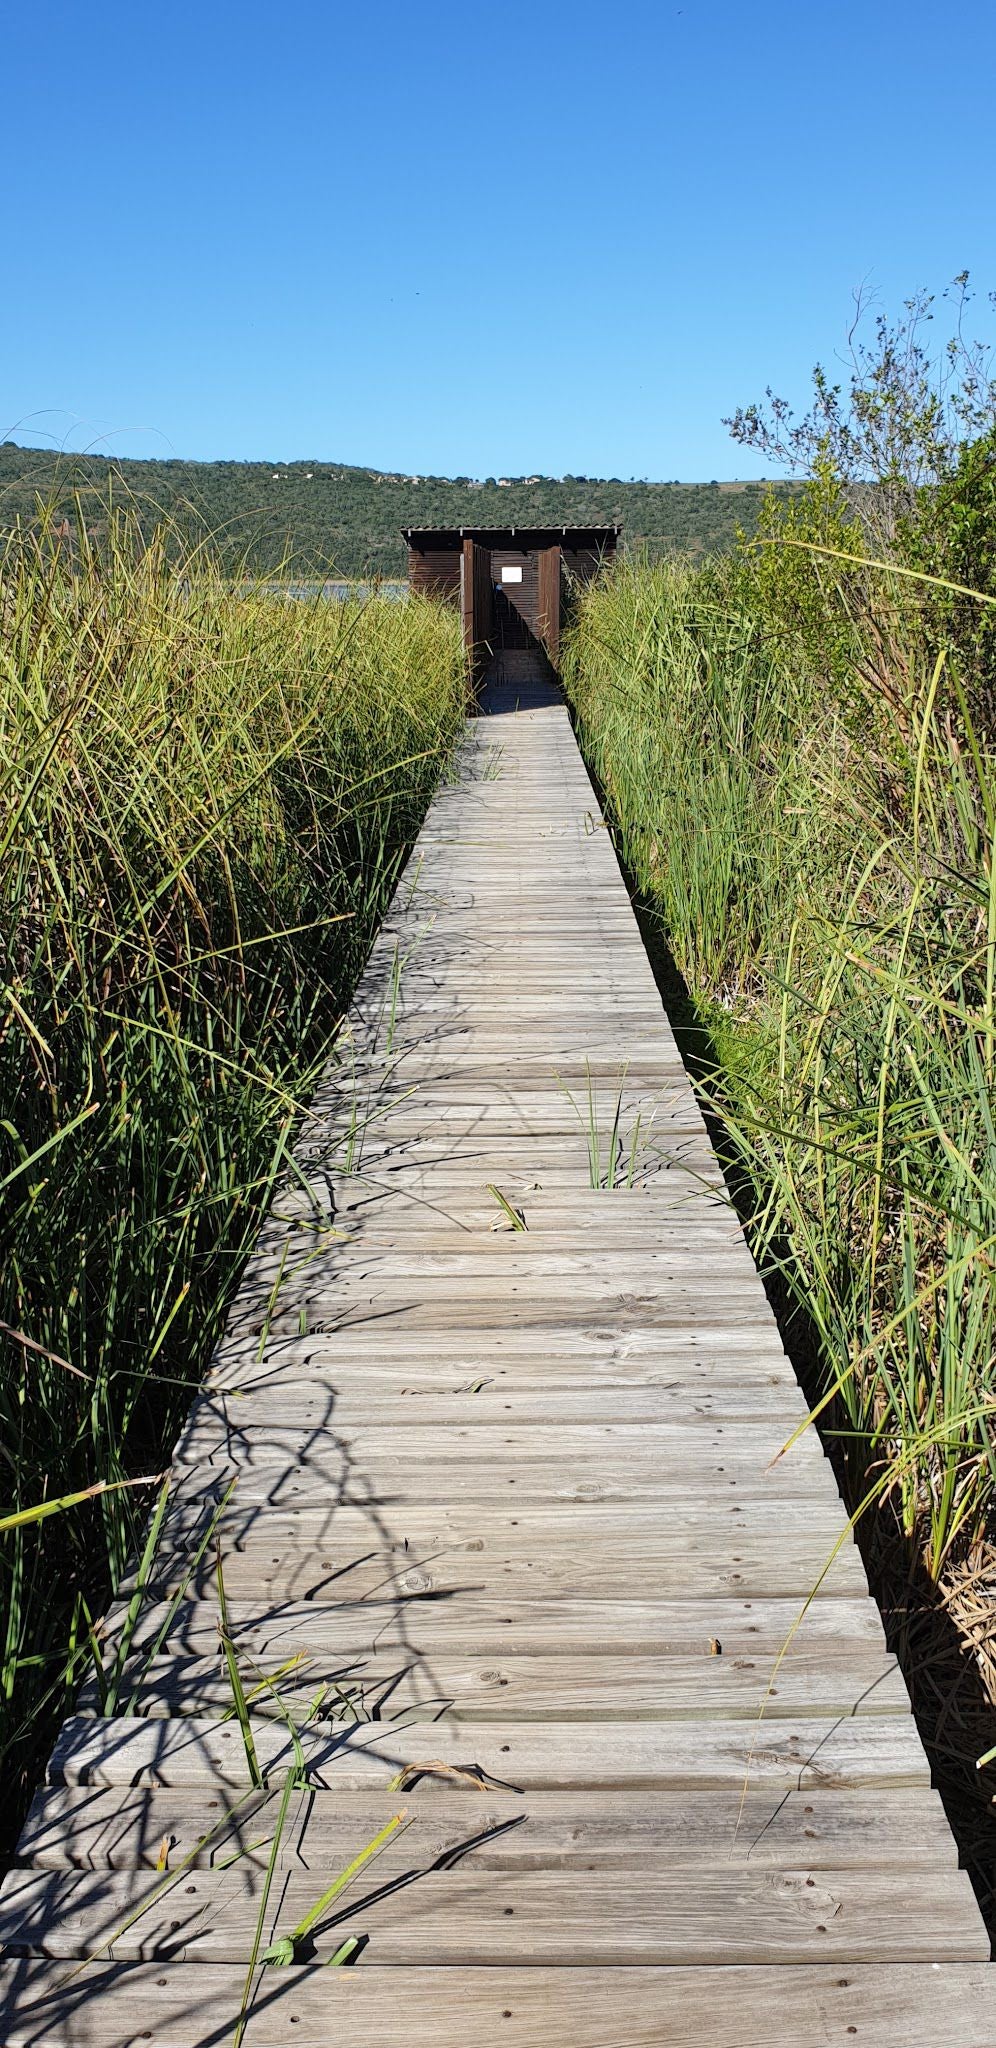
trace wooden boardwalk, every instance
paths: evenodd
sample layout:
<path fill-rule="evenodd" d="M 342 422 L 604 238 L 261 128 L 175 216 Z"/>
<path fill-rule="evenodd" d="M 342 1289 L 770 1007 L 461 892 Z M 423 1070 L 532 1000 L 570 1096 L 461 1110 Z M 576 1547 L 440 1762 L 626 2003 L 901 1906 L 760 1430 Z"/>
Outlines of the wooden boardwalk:
<path fill-rule="evenodd" d="M 990 2048 L 996 2036 L 985 1937 L 852 1541 L 847 1536 L 799 1627 L 791 1630 L 846 1525 L 834 1480 L 812 1431 L 772 1470 L 771 1461 L 805 1411 L 676 1050 L 599 810 L 555 691 L 493 687 L 467 732 L 459 778 L 436 798 L 298 1150 L 303 1182 L 285 1192 L 263 1235 L 214 1370 L 176 1450 L 174 1503 L 111 1717 L 90 1690 L 64 1729 L 1 1896 L 6 2046 L 205 2048 L 233 2040 L 256 1927 L 264 1946 L 294 1931 L 361 1848 L 404 1806 L 408 1822 L 300 1940 L 293 1966 L 258 1972 L 245 2037 L 251 2048 L 462 2048 L 478 2041 L 533 2048 Z M 191 1563 L 233 1473 L 239 1478 L 219 1521 L 231 1641 L 253 1709 L 261 1790 L 254 1790 L 222 1651 L 214 1549 Z M 321 1968 L 349 1936 L 359 1941 L 352 1968 Z M 109 1656 L 127 1610 L 111 1615 Z"/>

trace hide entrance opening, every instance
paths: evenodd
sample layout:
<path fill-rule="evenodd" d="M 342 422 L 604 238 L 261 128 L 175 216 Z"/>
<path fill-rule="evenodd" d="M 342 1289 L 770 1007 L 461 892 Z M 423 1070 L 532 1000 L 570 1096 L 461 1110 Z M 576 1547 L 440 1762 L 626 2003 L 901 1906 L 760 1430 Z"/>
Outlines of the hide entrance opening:
<path fill-rule="evenodd" d="M 615 553 L 620 527 L 566 527 L 527 529 L 508 528 L 404 529 L 409 551 L 409 586 L 460 605 L 468 659 L 475 682 L 479 681 L 493 656 L 509 650 L 530 650 L 555 670 L 559 667 L 561 631 L 574 591 L 592 577 L 604 561 Z"/>

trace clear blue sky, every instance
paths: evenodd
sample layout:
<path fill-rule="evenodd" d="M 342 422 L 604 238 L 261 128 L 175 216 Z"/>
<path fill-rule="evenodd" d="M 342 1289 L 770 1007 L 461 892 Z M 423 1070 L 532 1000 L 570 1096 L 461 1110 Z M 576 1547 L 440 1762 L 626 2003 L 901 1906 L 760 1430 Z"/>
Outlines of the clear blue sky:
<path fill-rule="evenodd" d="M 849 0 L 820 7 L 808 0 L 502 1 L 494 8 L 453 0 L 260 4 L 260 0 L 172 0 L 168 7 L 55 3 L 10 11 L 4 33 L 5 307 L 0 327 L 0 437 L 191 457 L 321 458 L 440 473 L 575 472 L 691 479 L 756 474 L 764 466 L 729 443 L 720 418 L 767 385 L 802 397 L 812 362 L 842 346 L 853 289 L 868 282 L 887 308 L 968 266 L 981 293 L 996 285 L 993 0 Z"/>

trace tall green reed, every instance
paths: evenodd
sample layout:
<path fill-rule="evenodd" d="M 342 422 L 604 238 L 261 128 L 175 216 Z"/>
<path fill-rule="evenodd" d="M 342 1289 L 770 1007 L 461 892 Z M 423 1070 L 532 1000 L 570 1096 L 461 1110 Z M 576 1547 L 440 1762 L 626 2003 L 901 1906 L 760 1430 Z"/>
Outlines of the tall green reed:
<path fill-rule="evenodd" d="M 993 1108 L 996 764 L 955 680 L 915 662 L 916 618 L 904 620 L 903 657 L 881 688 L 882 653 L 899 638 L 894 593 L 870 657 L 853 665 L 842 698 L 766 629 L 735 568 L 696 574 L 670 566 L 623 569 L 585 594 L 568 650 L 566 674 L 585 745 L 607 793 L 627 857 L 643 895 L 658 909 L 677 964 L 712 1031 L 718 1068 L 707 1091 L 755 1193 L 754 1241 L 761 1259 L 776 1263 L 821 1340 L 826 1389 L 836 1397 L 857 1490 L 872 1482 L 894 1505 L 913 1567 L 935 1583 L 983 1542 L 996 1488 L 994 1441 L 996 1154 Z"/>
<path fill-rule="evenodd" d="M 222 574 L 204 547 L 177 559 L 176 536 L 143 536 L 135 516 L 113 515 L 101 536 L 15 535 L 0 562 L 0 1181 L 4 1195 L 0 1273 L 0 1443 L 11 1515 L 53 1498 L 102 1488 L 58 1517 L 15 1522 L 1 1534 L 0 1747 L 8 1792 L 26 1777 L 91 1648 L 101 1605 L 135 1545 L 148 1500 L 119 1482 L 159 1466 L 221 1327 L 239 1272 L 286 1156 L 291 1134 L 449 750 L 462 712 L 463 681 L 456 619 L 427 602 L 303 602 Z"/>

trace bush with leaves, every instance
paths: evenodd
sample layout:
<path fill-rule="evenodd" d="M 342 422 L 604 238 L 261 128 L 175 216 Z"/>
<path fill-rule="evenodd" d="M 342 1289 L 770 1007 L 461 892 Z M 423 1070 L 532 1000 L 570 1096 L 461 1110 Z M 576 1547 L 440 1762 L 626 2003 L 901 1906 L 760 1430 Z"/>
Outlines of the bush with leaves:
<path fill-rule="evenodd" d="M 819 454 L 812 475 L 797 499 L 787 502 L 769 491 L 763 504 L 756 537 L 741 532 L 738 578 L 742 598 L 780 656 L 843 692 L 858 650 L 853 621 L 862 604 L 860 573 L 840 557 L 861 555 L 864 545 L 862 526 L 850 507 L 829 455 Z"/>
<path fill-rule="evenodd" d="M 996 602 L 980 603 L 980 597 L 996 600 L 996 428 L 961 447 L 952 475 L 938 491 L 924 494 L 914 517 L 903 523 L 898 540 L 905 562 L 940 580 L 924 589 L 924 619 L 935 653 L 946 649 L 970 697 L 973 714 L 990 735 L 996 728 Z"/>

